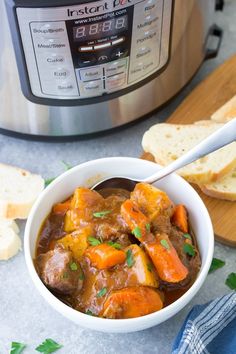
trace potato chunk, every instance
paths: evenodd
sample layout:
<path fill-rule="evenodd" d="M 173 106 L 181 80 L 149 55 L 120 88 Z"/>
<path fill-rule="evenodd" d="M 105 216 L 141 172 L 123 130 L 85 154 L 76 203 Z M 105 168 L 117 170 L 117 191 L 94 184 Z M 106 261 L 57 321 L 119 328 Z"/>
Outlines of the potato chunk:
<path fill-rule="evenodd" d="M 170 217 L 173 213 L 173 207 L 174 207 L 173 203 L 165 192 L 149 184 L 143 183 L 137 183 L 134 190 L 131 194 L 131 200 L 134 201 L 141 210 L 151 221 L 159 215 L 162 214 L 166 215 Z"/>
<path fill-rule="evenodd" d="M 89 245 L 87 239 L 90 234 L 91 236 L 91 229 L 88 227 L 79 231 L 75 231 L 72 233 L 65 236 L 57 241 L 57 244 L 63 245 L 64 249 L 69 250 L 72 252 L 74 258 L 78 260 L 79 261 L 83 255 L 85 251 Z"/>
<path fill-rule="evenodd" d="M 154 268 L 151 261 L 146 254 L 142 248 L 135 244 L 132 244 L 126 248 L 126 252 L 131 251 L 132 253 L 133 264 L 128 271 L 133 274 L 135 275 L 138 284 L 141 285 L 153 287 L 158 287 L 158 281 L 154 271 Z"/>
<path fill-rule="evenodd" d="M 81 188 L 76 189 L 72 198 L 69 210 L 67 212 L 65 218 L 65 224 L 64 229 L 66 232 L 70 232 L 74 231 L 77 227 L 88 225 L 91 220 L 92 220 L 93 212 L 99 205 L 104 199 L 100 194 L 95 191 L 91 190 L 87 188 Z"/>

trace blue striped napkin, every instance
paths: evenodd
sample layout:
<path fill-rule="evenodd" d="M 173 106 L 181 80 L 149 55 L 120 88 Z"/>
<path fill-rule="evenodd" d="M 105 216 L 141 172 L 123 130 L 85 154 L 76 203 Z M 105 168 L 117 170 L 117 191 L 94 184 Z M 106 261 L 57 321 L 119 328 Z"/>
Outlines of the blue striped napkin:
<path fill-rule="evenodd" d="M 175 340 L 171 354 L 236 354 L 236 292 L 234 291 L 226 295 L 204 305 L 195 305 L 188 315 L 182 327 Z"/>

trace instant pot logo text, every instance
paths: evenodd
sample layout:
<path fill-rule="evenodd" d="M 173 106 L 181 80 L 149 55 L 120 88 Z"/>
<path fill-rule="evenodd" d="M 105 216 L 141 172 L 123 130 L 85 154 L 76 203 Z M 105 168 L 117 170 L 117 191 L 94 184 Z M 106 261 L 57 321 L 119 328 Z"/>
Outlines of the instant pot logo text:
<path fill-rule="evenodd" d="M 114 0 L 110 2 L 104 2 L 103 4 L 99 5 L 85 5 L 85 6 L 78 9 L 67 9 L 67 16 L 70 17 L 78 16 L 88 14 L 96 14 L 102 12 L 103 12 L 106 10 L 112 10 L 118 8 L 116 7 L 121 7 L 126 5 L 132 3 L 132 0 Z"/>

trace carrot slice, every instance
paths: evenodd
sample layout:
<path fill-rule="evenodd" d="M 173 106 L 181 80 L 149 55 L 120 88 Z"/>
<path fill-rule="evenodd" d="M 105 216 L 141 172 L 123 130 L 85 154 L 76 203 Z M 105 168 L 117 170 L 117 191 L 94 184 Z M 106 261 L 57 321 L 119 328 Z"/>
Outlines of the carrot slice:
<path fill-rule="evenodd" d="M 121 214 L 123 218 L 133 234 L 135 235 L 141 242 L 143 237 L 146 233 L 146 225 L 148 224 L 148 220 L 146 216 L 139 210 L 135 203 L 128 199 L 121 206 Z"/>
<path fill-rule="evenodd" d="M 58 203 L 53 206 L 53 213 L 58 214 L 62 214 L 62 215 L 66 213 L 70 207 L 71 203 L 71 199 L 70 199 L 66 200 L 66 201 L 62 203 Z"/>
<path fill-rule="evenodd" d="M 104 243 L 97 246 L 90 247 L 86 250 L 85 255 L 89 258 L 91 262 L 96 268 L 100 269 L 104 269 L 112 267 L 118 264 L 124 263 L 126 259 L 126 254 L 124 251 L 115 249 L 115 248 L 109 245 Z"/>
<path fill-rule="evenodd" d="M 188 233 L 188 222 L 187 211 L 184 205 L 183 205 L 180 204 L 175 207 L 174 213 L 171 220 L 173 224 L 177 226 L 182 232 L 187 233 Z"/>
<path fill-rule="evenodd" d="M 103 310 L 101 316 L 108 318 L 117 318 L 122 319 L 127 318 L 131 318 L 143 316 L 153 312 L 158 311 L 163 308 L 163 302 L 160 295 L 157 291 L 153 289 L 148 287 L 141 286 L 139 287 L 134 287 L 124 288 L 120 290 L 115 291 L 110 294 L 104 304 Z"/>
<path fill-rule="evenodd" d="M 149 255 L 150 256 L 161 279 L 168 282 L 175 283 L 180 281 L 186 278 L 188 271 L 179 258 L 177 253 L 166 234 L 160 235 L 160 237 L 155 237 L 151 233 L 147 231 L 146 226 L 148 222 L 147 218 L 137 207 L 131 200 L 126 200 L 121 207 L 121 214 L 127 224 L 136 237 L 143 243 Z M 168 246 L 166 248 L 162 245 L 165 244 Z M 139 232 L 133 232 L 138 229 Z"/>
<path fill-rule="evenodd" d="M 144 243 L 146 249 L 155 267 L 160 278 L 164 281 L 172 283 L 176 283 L 181 281 L 186 278 L 188 274 L 188 270 L 181 261 L 176 251 L 171 242 L 166 234 L 157 235 L 156 242 Z"/>

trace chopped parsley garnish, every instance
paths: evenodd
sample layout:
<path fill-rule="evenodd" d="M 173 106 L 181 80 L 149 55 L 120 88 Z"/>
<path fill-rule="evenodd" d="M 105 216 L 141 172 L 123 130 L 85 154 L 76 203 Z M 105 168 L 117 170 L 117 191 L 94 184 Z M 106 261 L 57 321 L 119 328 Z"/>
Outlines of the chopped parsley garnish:
<path fill-rule="evenodd" d="M 191 256 L 194 256 L 195 255 L 195 251 L 194 247 L 190 244 L 185 244 L 183 248 L 183 251 L 187 254 Z"/>
<path fill-rule="evenodd" d="M 55 176 L 54 178 L 49 178 L 44 181 L 45 183 L 45 187 L 46 187 L 52 182 L 55 180 Z"/>
<path fill-rule="evenodd" d="M 90 316 L 95 316 L 92 311 L 88 309 L 85 313 Z"/>
<path fill-rule="evenodd" d="M 184 232 L 183 237 L 187 239 L 192 240 L 191 235 L 187 233 L 185 233 Z"/>
<path fill-rule="evenodd" d="M 150 232 L 151 227 L 150 223 L 147 223 L 145 226 L 147 232 Z"/>
<path fill-rule="evenodd" d="M 163 247 L 167 250 L 171 249 L 170 248 L 170 246 L 167 240 L 163 239 L 160 241 L 160 242 Z"/>
<path fill-rule="evenodd" d="M 91 246 L 96 246 L 102 244 L 100 243 L 102 242 L 94 237 L 90 236 L 89 235 L 88 240 Z"/>
<path fill-rule="evenodd" d="M 11 346 L 10 354 L 18 354 L 22 353 L 26 346 L 26 344 L 18 342 L 13 342 L 12 341 Z"/>
<path fill-rule="evenodd" d="M 109 241 L 108 244 L 109 245 L 115 248 L 116 249 L 120 250 L 121 249 L 121 245 L 119 243 L 111 241 Z"/>
<path fill-rule="evenodd" d="M 61 161 L 64 166 L 64 167 L 66 171 L 72 168 L 74 166 L 72 166 L 66 162 L 62 160 L 63 161 Z M 56 177 L 52 177 L 54 178 L 49 178 L 45 180 L 45 187 L 47 187 L 50 183 L 54 181 Z"/>
<path fill-rule="evenodd" d="M 37 351 L 44 354 L 49 354 L 54 352 L 63 347 L 59 344 L 53 340 L 49 338 L 48 338 L 36 348 L 34 349 Z"/>
<path fill-rule="evenodd" d="M 151 272 L 152 272 L 153 268 L 152 264 L 150 263 L 148 263 L 147 266 L 148 271 Z"/>
<path fill-rule="evenodd" d="M 106 215 L 111 213 L 111 211 L 107 210 L 106 211 L 96 212 L 93 213 L 93 216 L 97 218 L 101 218 L 105 216 L 106 216 Z"/>
<path fill-rule="evenodd" d="M 73 166 L 63 160 L 60 162 L 63 164 L 66 171 L 71 169 Z"/>
<path fill-rule="evenodd" d="M 236 273 L 233 272 L 229 274 L 225 282 L 225 283 L 230 289 L 235 290 L 236 290 Z"/>
<path fill-rule="evenodd" d="M 71 262 L 73 263 L 70 263 L 70 269 L 73 271 L 77 271 L 78 270 L 78 266 L 75 262 Z"/>
<path fill-rule="evenodd" d="M 134 261 L 133 255 L 131 250 L 129 249 L 126 253 L 126 261 L 127 265 L 129 268 L 133 266 L 135 262 Z"/>
<path fill-rule="evenodd" d="M 142 236 L 141 230 L 138 226 L 136 227 L 132 230 L 132 234 L 136 237 L 139 238 L 143 237 Z"/>
<path fill-rule="evenodd" d="M 97 293 L 96 297 L 97 295 L 97 298 L 103 297 L 107 292 L 107 288 L 105 287 L 104 287 Z"/>
<path fill-rule="evenodd" d="M 222 259 L 213 258 L 212 261 L 209 271 L 209 273 L 210 273 L 218 269 L 223 267 L 225 265 L 225 261 L 221 260 Z"/>

